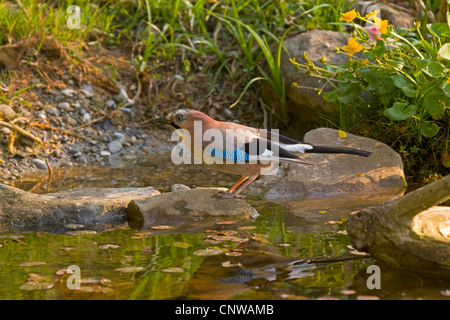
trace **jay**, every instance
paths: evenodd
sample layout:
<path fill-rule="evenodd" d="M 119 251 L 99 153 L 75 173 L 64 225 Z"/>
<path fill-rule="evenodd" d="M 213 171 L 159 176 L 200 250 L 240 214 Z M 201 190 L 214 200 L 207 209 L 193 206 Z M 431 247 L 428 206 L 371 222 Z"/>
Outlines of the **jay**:
<path fill-rule="evenodd" d="M 262 174 L 266 174 L 277 167 L 279 162 L 285 162 L 312 165 L 316 165 L 295 155 L 301 153 L 341 153 L 369 157 L 371 152 L 352 148 L 320 146 L 298 141 L 271 131 L 254 128 L 231 122 L 225 122 L 217 121 L 200 111 L 188 109 L 180 109 L 156 120 L 160 122 L 168 124 L 177 130 L 184 146 L 186 146 L 198 161 L 216 170 L 242 176 L 227 192 L 221 192 L 217 196 L 221 198 L 245 198 L 239 194 Z M 192 137 L 201 137 L 199 140 Z"/>

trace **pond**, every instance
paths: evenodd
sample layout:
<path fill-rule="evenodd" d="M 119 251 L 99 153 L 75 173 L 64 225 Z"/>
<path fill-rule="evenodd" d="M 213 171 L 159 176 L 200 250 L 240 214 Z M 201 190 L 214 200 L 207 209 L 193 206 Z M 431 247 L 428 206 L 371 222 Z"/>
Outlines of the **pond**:
<path fill-rule="evenodd" d="M 199 233 L 172 233 L 168 230 L 153 229 L 136 232 L 126 227 L 94 234 L 75 235 L 46 233 L 0 234 L 0 299 L 218 299 L 345 299 L 448 299 L 450 286 L 446 281 L 414 273 L 395 270 L 385 267 L 367 255 L 355 251 L 343 224 L 352 211 L 381 202 L 385 196 L 361 198 L 335 198 L 279 202 L 271 202 L 253 197 L 248 200 L 261 215 L 243 225 L 235 226 L 231 220 Z M 174 183 L 181 183 L 193 187 L 227 187 L 237 180 L 235 176 L 219 173 L 199 165 L 173 166 L 167 155 L 159 155 L 146 159 L 132 159 L 103 168 L 90 168 L 55 169 L 52 180 L 48 181 L 47 173 L 24 176 L 12 186 L 37 193 L 54 192 L 68 188 L 103 187 L 153 186 L 163 192 L 167 192 Z M 381 273 L 381 289 L 368 289 L 367 282 L 371 275 L 366 269 L 372 265 L 379 265 Z M 81 289 L 69 289 L 71 275 L 66 273 L 68 266 L 78 266 L 81 279 Z"/>

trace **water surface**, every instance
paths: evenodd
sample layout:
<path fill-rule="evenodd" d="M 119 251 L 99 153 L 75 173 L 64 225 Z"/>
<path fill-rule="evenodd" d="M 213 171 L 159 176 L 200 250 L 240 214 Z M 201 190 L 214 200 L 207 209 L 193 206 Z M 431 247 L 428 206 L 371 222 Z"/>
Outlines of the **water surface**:
<path fill-rule="evenodd" d="M 389 269 L 367 255 L 358 254 L 351 246 L 351 239 L 346 233 L 343 223 L 352 211 L 381 202 L 385 196 L 362 198 L 338 198 L 294 201 L 275 203 L 255 198 L 248 199 L 261 215 L 244 225 L 220 224 L 199 233 L 173 233 L 168 230 L 149 230 L 134 232 L 127 227 L 97 234 L 77 235 L 41 233 L 9 234 L 0 235 L 0 299 L 318 299 L 448 299 L 450 284 L 440 279 L 432 279 L 420 274 Z M 15 187 L 38 193 L 55 192 L 66 188 L 152 186 L 166 193 L 174 183 L 205 187 L 229 187 L 237 177 L 212 171 L 202 166 L 173 166 L 167 155 L 159 155 L 147 160 L 136 159 L 105 168 L 88 168 L 56 169 L 50 182 L 45 172 L 26 176 L 14 183 Z M 68 275 L 63 272 L 71 265 L 79 266 L 81 275 L 81 290 L 71 290 L 67 285 Z M 381 267 L 381 289 L 368 289 L 366 282 L 368 278 L 367 267 L 375 264 Z"/>

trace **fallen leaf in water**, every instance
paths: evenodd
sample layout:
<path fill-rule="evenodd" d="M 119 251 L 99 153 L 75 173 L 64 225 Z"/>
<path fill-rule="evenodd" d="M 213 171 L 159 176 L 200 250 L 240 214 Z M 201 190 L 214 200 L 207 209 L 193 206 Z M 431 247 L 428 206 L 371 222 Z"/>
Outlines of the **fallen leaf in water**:
<path fill-rule="evenodd" d="M 274 245 L 277 245 L 275 246 L 286 247 L 290 246 L 293 244 L 285 243 L 279 243 Z"/>
<path fill-rule="evenodd" d="M 219 241 L 210 239 L 207 239 L 203 240 L 203 243 L 208 244 L 218 244 L 221 242 Z"/>
<path fill-rule="evenodd" d="M 31 267 L 44 265 L 47 263 L 45 262 L 38 261 L 35 261 L 31 262 L 26 262 L 19 264 L 19 266 L 24 267 Z"/>
<path fill-rule="evenodd" d="M 206 256 L 217 255 L 223 253 L 223 252 L 221 249 L 217 248 L 210 248 L 206 249 L 198 250 L 194 252 L 193 251 L 193 255 L 200 256 Z"/>
<path fill-rule="evenodd" d="M 265 238 L 265 237 L 260 235 L 256 235 L 252 237 L 252 241 L 253 240 L 267 244 L 272 244 L 266 239 Z"/>
<path fill-rule="evenodd" d="M 322 210 L 318 212 L 322 214 L 324 214 L 328 212 L 326 210 Z"/>
<path fill-rule="evenodd" d="M 123 273 L 129 273 L 138 272 L 144 270 L 144 267 L 140 267 L 131 266 L 127 267 L 123 267 L 115 269 L 115 271 Z"/>
<path fill-rule="evenodd" d="M 234 224 L 237 222 L 233 221 L 219 221 L 215 223 L 218 225 L 229 225 Z"/>
<path fill-rule="evenodd" d="M 153 233 L 151 232 L 144 232 L 140 233 L 137 233 L 132 236 L 131 235 L 131 239 L 138 239 L 138 240 L 147 238 L 151 235 L 153 235 Z"/>
<path fill-rule="evenodd" d="M 120 247 L 119 245 L 111 244 L 102 244 L 104 245 L 99 245 L 99 249 L 104 249 L 102 250 L 111 249 L 116 249 Z"/>
<path fill-rule="evenodd" d="M 240 252 L 231 251 L 233 252 L 229 252 L 225 253 L 225 255 L 230 256 L 240 256 L 243 254 Z"/>
<path fill-rule="evenodd" d="M 97 232 L 93 230 L 77 230 L 73 231 L 69 231 L 65 233 L 68 235 L 79 236 L 87 235 L 90 235 L 97 234 Z"/>
<path fill-rule="evenodd" d="M 446 290 L 444 290 L 440 291 L 441 294 L 445 296 L 450 296 L 450 290 L 448 289 Z"/>
<path fill-rule="evenodd" d="M 162 225 L 158 225 L 156 226 L 152 226 L 149 228 L 156 230 L 163 230 L 172 229 L 173 227 L 174 226 Z"/>
<path fill-rule="evenodd" d="M 352 254 L 355 255 L 369 255 L 369 253 L 359 251 L 355 250 L 349 252 Z"/>
<path fill-rule="evenodd" d="M 379 300 L 381 299 L 377 296 L 364 295 L 360 295 L 355 298 L 358 300 Z"/>
<path fill-rule="evenodd" d="M 170 268 L 165 268 L 161 270 L 162 272 L 169 273 L 182 273 L 186 271 L 185 269 L 178 267 L 168 267 Z"/>
<path fill-rule="evenodd" d="M 217 235 L 211 238 L 214 240 L 222 242 L 225 241 L 241 242 L 245 242 L 249 240 L 246 238 L 241 238 L 233 236 L 219 236 Z"/>
<path fill-rule="evenodd" d="M 355 290 L 345 289 L 343 290 L 341 290 L 340 293 L 344 295 L 351 295 L 356 294 L 356 291 Z"/>
<path fill-rule="evenodd" d="M 84 225 L 80 224 L 68 224 L 64 225 L 65 228 L 70 229 L 79 229 L 84 227 Z"/>
<path fill-rule="evenodd" d="M 78 289 L 73 289 L 73 290 L 78 292 L 97 293 L 110 293 L 114 291 L 112 288 L 103 287 L 99 285 L 95 285 L 97 286 L 82 286 Z"/>
<path fill-rule="evenodd" d="M 181 242 L 174 242 L 172 245 L 179 248 L 183 248 L 185 249 L 193 246 L 192 245 L 191 243 Z"/>
<path fill-rule="evenodd" d="M 67 270 L 68 269 L 60 269 L 56 271 L 55 274 L 59 276 L 66 274 Z"/>
<path fill-rule="evenodd" d="M 237 228 L 244 231 L 256 229 L 258 227 L 254 226 L 242 226 L 240 227 Z"/>
<path fill-rule="evenodd" d="M 19 289 L 27 291 L 32 291 L 47 290 L 52 288 L 53 287 L 53 283 L 41 282 L 28 282 L 24 284 L 19 288 Z"/>

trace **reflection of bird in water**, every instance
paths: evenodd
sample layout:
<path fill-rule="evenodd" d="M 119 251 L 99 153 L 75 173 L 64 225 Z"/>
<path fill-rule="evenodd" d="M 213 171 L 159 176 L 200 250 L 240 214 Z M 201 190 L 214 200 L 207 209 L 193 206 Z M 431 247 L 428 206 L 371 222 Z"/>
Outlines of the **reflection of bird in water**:
<path fill-rule="evenodd" d="M 287 276 L 284 276 L 282 280 L 296 279 L 314 275 L 314 273 L 308 272 L 306 271 L 317 268 L 316 264 L 309 262 L 305 259 L 303 259 L 290 262 L 280 262 L 275 264 L 249 269 L 237 267 L 232 270 L 225 276 L 218 279 L 217 283 L 227 284 L 236 283 L 245 283 L 255 279 L 264 279 L 268 281 L 273 281 L 277 280 L 277 275 L 286 274 L 287 272 Z"/>
<path fill-rule="evenodd" d="M 230 257 L 225 255 L 217 256 L 212 256 L 204 258 L 201 264 L 194 274 L 189 280 L 180 296 L 175 299 L 196 299 L 223 300 L 232 298 L 239 295 L 256 286 L 263 286 L 267 282 L 291 280 L 305 277 L 313 275 L 312 271 L 320 267 L 324 264 L 354 259 L 360 259 L 364 256 L 322 257 L 316 257 L 304 259 L 294 258 L 287 258 L 279 254 L 279 252 L 272 247 L 253 241 L 249 241 L 239 247 L 244 250 L 244 255 L 237 257 Z M 227 265 L 230 267 L 223 267 Z"/>

